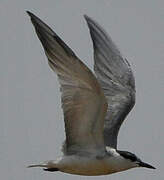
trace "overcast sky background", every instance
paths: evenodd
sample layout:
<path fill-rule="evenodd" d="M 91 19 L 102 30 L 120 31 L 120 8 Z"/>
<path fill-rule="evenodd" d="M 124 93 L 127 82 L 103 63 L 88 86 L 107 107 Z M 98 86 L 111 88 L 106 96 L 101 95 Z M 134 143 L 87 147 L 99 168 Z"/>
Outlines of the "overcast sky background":
<path fill-rule="evenodd" d="M 4 180 L 74 180 L 90 179 L 130 180 L 146 179 L 153 180 L 164 180 L 164 76 L 164 0 L 123 0 L 37 0 L 0 0 L 0 7 L 0 100 L 0 177 Z M 70 175 L 58 172 L 52 173 L 45 172 L 40 169 L 27 169 L 26 166 L 32 163 L 40 162 L 45 160 L 56 159 L 60 154 L 60 147 L 64 138 L 64 127 L 63 116 L 60 101 L 59 85 L 56 76 L 48 66 L 47 61 L 40 43 L 35 33 L 29 18 L 25 12 L 25 10 L 31 11 L 41 18 L 55 30 L 55 31 L 92 70 L 93 68 L 93 52 L 91 39 L 89 33 L 83 14 L 87 14 L 96 20 L 106 29 L 121 51 L 127 58 L 131 65 L 135 75 L 137 92 L 136 105 L 121 128 L 119 135 L 118 148 L 122 150 L 127 150 L 136 153 L 142 160 L 151 164 L 158 168 L 155 170 L 137 168 L 111 175 L 95 177 L 87 177 L 74 175 Z"/>

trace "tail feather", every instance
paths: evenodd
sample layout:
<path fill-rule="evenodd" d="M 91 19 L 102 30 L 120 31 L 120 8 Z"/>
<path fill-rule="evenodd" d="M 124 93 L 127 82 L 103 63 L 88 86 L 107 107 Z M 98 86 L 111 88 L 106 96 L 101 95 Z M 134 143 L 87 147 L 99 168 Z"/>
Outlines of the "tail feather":
<path fill-rule="evenodd" d="M 48 161 L 38 164 L 33 164 L 28 166 L 27 168 L 40 167 L 42 167 L 44 171 L 48 171 L 52 172 L 55 171 L 59 171 L 59 170 L 56 164 L 52 161 Z"/>
<path fill-rule="evenodd" d="M 37 164 L 35 165 L 31 165 L 27 166 L 27 168 L 38 167 L 47 167 L 47 164 Z"/>

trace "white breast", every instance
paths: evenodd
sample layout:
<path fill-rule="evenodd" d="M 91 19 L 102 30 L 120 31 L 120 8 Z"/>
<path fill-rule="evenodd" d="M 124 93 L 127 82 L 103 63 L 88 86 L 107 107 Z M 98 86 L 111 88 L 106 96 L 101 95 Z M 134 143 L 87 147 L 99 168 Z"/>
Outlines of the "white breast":
<path fill-rule="evenodd" d="M 74 155 L 70 156 L 65 156 L 59 161 L 58 162 L 58 168 L 63 172 L 72 174 L 85 175 L 89 176 L 102 175 L 109 174 L 125 170 L 131 168 L 131 164 L 127 163 L 122 157 L 115 157 L 105 156 L 103 159 L 94 157 L 96 156 L 89 157 L 91 156 L 85 157 L 87 156 L 79 156 Z"/>

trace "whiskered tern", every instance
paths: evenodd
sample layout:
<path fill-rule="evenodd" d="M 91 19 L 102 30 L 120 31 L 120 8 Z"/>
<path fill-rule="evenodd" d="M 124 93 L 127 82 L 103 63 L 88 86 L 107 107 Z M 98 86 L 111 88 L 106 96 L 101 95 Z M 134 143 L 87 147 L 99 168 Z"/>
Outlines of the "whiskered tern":
<path fill-rule="evenodd" d="M 154 169 L 154 167 L 142 161 L 133 153 L 126 151 L 121 151 L 117 149 L 117 138 L 120 127 L 127 115 L 133 107 L 135 103 L 135 80 L 130 66 L 127 60 L 123 57 L 118 49 L 111 39 L 100 25 L 92 19 L 86 15 L 84 15 L 86 21 L 89 28 L 91 37 L 93 42 L 94 54 L 94 66 L 95 76 L 91 71 L 75 54 L 63 41 L 56 33 L 41 20 L 29 11 L 27 12 L 35 28 L 36 33 L 41 42 L 48 60 L 48 63 L 52 69 L 57 74 L 61 88 L 61 99 L 64 116 L 66 139 L 63 148 L 63 156 L 55 160 L 48 161 L 28 167 L 42 167 L 46 171 L 58 171 L 73 174 L 92 176 L 101 175 L 105 175 L 122 171 L 136 167 L 144 167 Z"/>

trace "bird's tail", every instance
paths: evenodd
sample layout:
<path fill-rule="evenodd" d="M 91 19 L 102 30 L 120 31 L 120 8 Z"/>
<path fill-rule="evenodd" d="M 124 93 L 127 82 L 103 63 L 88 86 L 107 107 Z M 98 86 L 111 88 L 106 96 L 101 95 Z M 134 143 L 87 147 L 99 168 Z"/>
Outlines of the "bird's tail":
<path fill-rule="evenodd" d="M 39 164 L 35 164 L 27 166 L 27 168 L 39 167 L 43 167 L 43 170 L 47 171 L 51 171 L 51 172 L 55 171 L 59 171 L 59 169 L 57 167 L 56 168 L 54 163 L 53 165 L 51 161 L 47 161 L 49 162 L 44 162 Z"/>
<path fill-rule="evenodd" d="M 34 164 L 36 165 L 31 165 L 27 166 L 27 168 L 38 167 L 47 167 L 47 165 L 41 164 Z"/>

